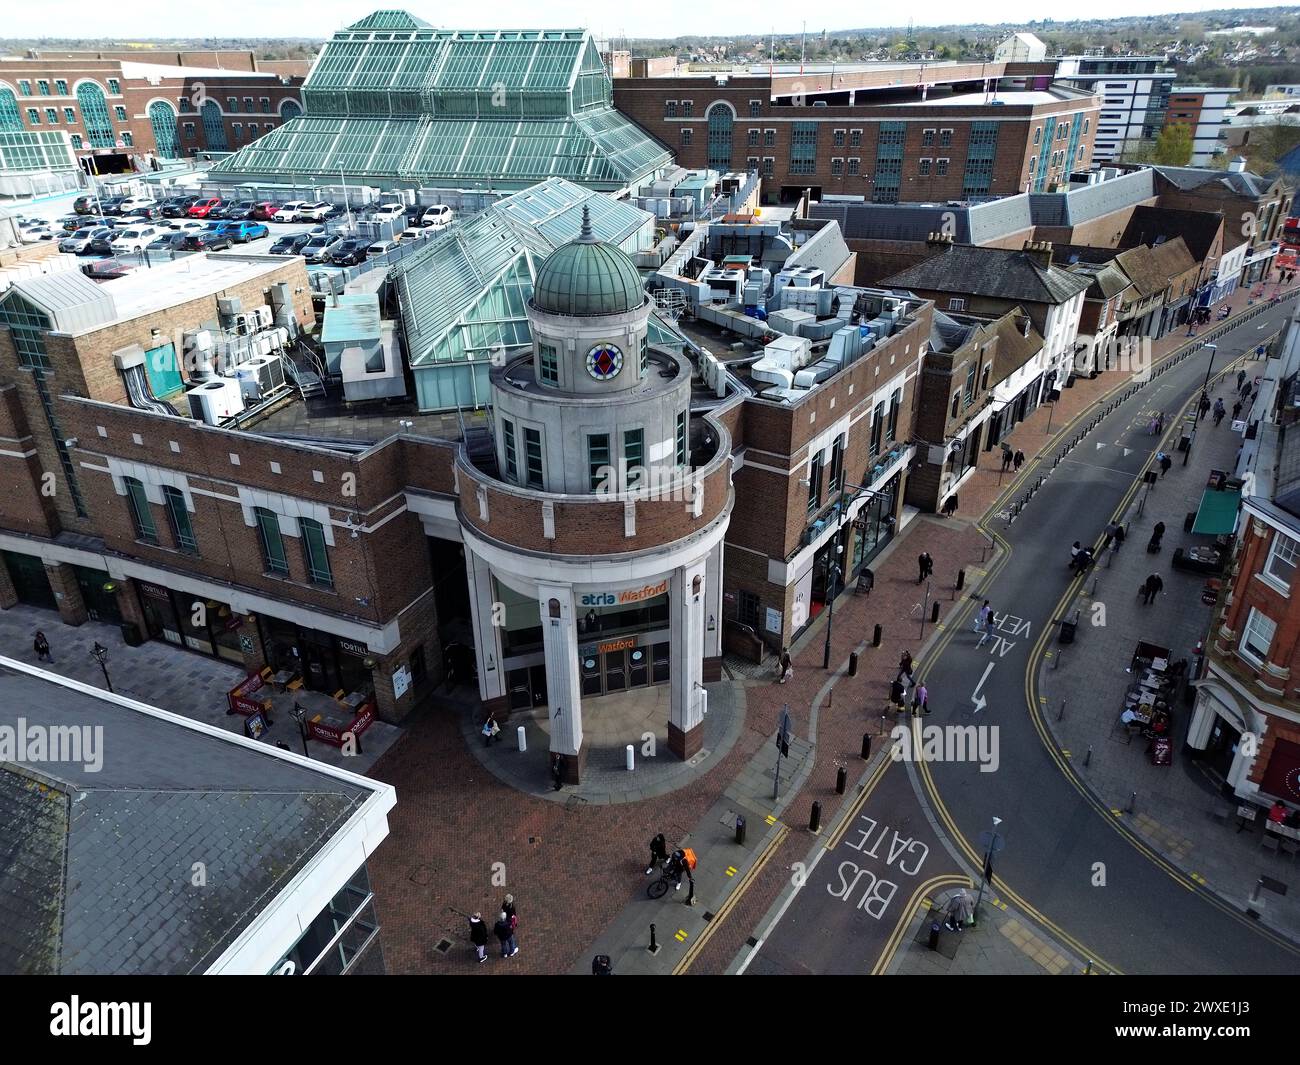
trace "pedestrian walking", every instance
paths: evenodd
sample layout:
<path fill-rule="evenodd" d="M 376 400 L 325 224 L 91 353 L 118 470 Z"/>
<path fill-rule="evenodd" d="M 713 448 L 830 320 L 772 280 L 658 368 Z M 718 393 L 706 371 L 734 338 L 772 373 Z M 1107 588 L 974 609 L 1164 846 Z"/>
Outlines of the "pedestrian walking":
<path fill-rule="evenodd" d="M 519 952 L 514 933 L 506 913 L 501 912 L 493 930 L 501 945 L 501 957 L 504 959 L 512 957 Z"/>
<path fill-rule="evenodd" d="M 868 596 L 874 587 L 874 571 L 864 566 L 859 572 L 858 585 L 857 590 L 860 592 L 865 591 Z"/>
<path fill-rule="evenodd" d="M 1234 421 L 1238 420 L 1242 407 L 1242 400 L 1238 400 L 1234 402 L 1232 410 L 1232 420 Z"/>
<path fill-rule="evenodd" d="M 942 512 L 945 517 L 950 517 L 955 514 L 958 508 L 958 497 L 957 493 L 952 493 L 944 503 Z"/>
<path fill-rule="evenodd" d="M 901 679 L 896 679 L 891 685 L 889 700 L 896 707 L 901 708 L 905 705 L 906 695 L 906 688 Z"/>
<path fill-rule="evenodd" d="M 918 584 L 922 583 L 925 579 L 931 576 L 933 572 L 933 560 L 928 552 L 923 552 L 918 557 Z"/>
<path fill-rule="evenodd" d="M 656 868 L 668 860 L 665 834 L 659 833 L 650 842 L 651 859 L 649 865 L 645 871 L 645 875 L 650 875 Z"/>
<path fill-rule="evenodd" d="M 594 955 L 592 962 L 592 975 L 613 975 L 612 962 L 609 955 Z"/>
<path fill-rule="evenodd" d="M 1236 388 L 1239 393 L 1246 379 L 1247 374 L 1244 368 L 1239 370 L 1236 379 Z"/>
<path fill-rule="evenodd" d="M 495 720 L 495 714 L 491 713 L 483 725 L 482 732 L 485 747 L 489 746 L 494 740 L 500 741 L 501 730 L 498 724 Z"/>
<path fill-rule="evenodd" d="M 1014 460 L 1013 452 L 1009 445 L 1004 442 L 1002 448 L 1001 460 L 1002 464 L 1001 469 L 1003 473 L 1007 472 L 1010 468 Z"/>
<path fill-rule="evenodd" d="M 913 679 L 913 660 L 910 652 L 905 650 L 900 657 L 899 670 L 899 678 L 905 675 L 911 680 Z"/>
<path fill-rule="evenodd" d="M 513 894 L 507 893 L 504 897 L 501 908 L 502 912 L 504 912 L 511 926 L 512 931 L 516 930 L 518 926 L 517 910 Z"/>
<path fill-rule="evenodd" d="M 1142 587 L 1143 601 L 1145 605 L 1149 605 L 1153 602 L 1155 597 L 1162 591 L 1163 586 L 1163 582 L 1161 578 L 1158 574 L 1152 573 L 1148 577 Z"/>
<path fill-rule="evenodd" d="M 1198 420 L 1203 420 L 1205 416 L 1211 409 L 1211 404 L 1207 394 L 1203 392 L 1200 399 L 1198 407 L 1199 411 L 1199 416 Z"/>
<path fill-rule="evenodd" d="M 1157 457 L 1162 473 L 1162 477 L 1167 474 L 1172 465 L 1172 458 L 1166 453 L 1161 452 Z"/>
<path fill-rule="evenodd" d="M 777 671 L 779 680 L 779 683 L 784 683 L 792 677 L 793 673 L 792 661 L 788 648 L 784 648 L 779 658 Z"/>
<path fill-rule="evenodd" d="M 991 633 L 993 614 L 989 600 L 986 599 L 977 613 L 974 631 L 982 635 L 976 647 L 981 646 Z"/>
<path fill-rule="evenodd" d="M 488 931 L 480 912 L 475 912 L 470 919 L 470 939 L 476 950 L 478 961 L 481 963 L 486 961 L 486 948 L 488 940 Z"/>
<path fill-rule="evenodd" d="M 1221 398 L 1215 400 L 1213 420 L 1216 427 L 1220 424 L 1226 412 L 1226 409 Z"/>
<path fill-rule="evenodd" d="M 924 683 L 917 685 L 913 695 L 913 713 L 917 715 L 928 714 L 928 691 Z"/>
<path fill-rule="evenodd" d="M 563 784 L 565 761 L 563 754 L 558 753 L 553 756 L 551 766 L 551 770 L 553 781 L 553 790 L 558 792 L 562 788 Z"/>
<path fill-rule="evenodd" d="M 49 661 L 52 665 L 52 659 L 49 643 L 43 632 L 38 630 L 35 634 L 33 644 L 34 649 L 39 661 Z"/>
<path fill-rule="evenodd" d="M 1015 472 L 1019 472 L 1025 460 L 1025 456 L 1022 450 L 1017 449 L 1014 454 L 1013 463 Z"/>

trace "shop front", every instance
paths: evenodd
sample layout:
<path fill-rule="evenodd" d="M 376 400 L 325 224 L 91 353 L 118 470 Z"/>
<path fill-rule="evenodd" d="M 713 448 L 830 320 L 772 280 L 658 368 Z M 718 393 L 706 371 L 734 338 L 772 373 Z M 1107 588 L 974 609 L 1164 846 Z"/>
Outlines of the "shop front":
<path fill-rule="evenodd" d="M 111 580 L 106 572 L 85 567 L 74 565 L 70 567 L 74 572 L 90 620 L 114 624 L 119 624 L 124 621 L 116 593 L 117 583 Z"/>
<path fill-rule="evenodd" d="M 245 662 L 239 631 L 245 621 L 245 617 L 219 601 L 195 596 L 141 580 L 134 580 L 135 585 L 149 637 L 241 665 Z"/>
<path fill-rule="evenodd" d="M 863 567 L 868 565 L 891 540 L 897 531 L 896 505 L 903 475 L 901 471 L 890 478 L 861 509 L 853 523 L 852 563 L 845 580 L 855 579 Z"/>
<path fill-rule="evenodd" d="M 19 602 L 24 604 L 52 610 L 57 609 L 57 603 L 46 572 L 44 564 L 40 558 L 3 550 L 0 554 L 8 571 Z"/>
<path fill-rule="evenodd" d="M 337 691 L 366 693 L 373 691 L 372 671 L 373 663 L 366 644 L 277 619 L 259 615 L 257 622 L 267 663 L 276 672 L 288 672 L 301 677 L 305 688 L 314 691 L 332 693 Z"/>

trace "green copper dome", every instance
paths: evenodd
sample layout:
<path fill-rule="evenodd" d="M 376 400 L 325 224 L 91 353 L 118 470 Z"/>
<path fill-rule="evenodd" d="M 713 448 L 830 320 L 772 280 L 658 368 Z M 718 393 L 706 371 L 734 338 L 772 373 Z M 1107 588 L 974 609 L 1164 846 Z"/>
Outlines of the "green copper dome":
<path fill-rule="evenodd" d="M 584 206 L 582 231 L 577 239 L 556 249 L 542 263 L 534 283 L 533 304 L 540 310 L 558 315 L 575 316 L 611 315 L 634 310 L 645 302 L 646 296 L 641 278 L 631 259 L 617 247 L 597 240 L 591 230 L 588 210 Z"/>

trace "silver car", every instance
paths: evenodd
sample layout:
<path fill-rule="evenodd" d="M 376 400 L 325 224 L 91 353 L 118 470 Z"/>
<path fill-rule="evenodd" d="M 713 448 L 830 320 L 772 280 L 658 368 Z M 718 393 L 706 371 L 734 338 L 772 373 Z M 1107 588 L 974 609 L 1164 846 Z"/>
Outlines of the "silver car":
<path fill-rule="evenodd" d="M 82 227 L 59 242 L 59 252 L 74 254 L 83 254 L 87 252 L 90 242 L 98 238 L 111 239 L 114 230 L 107 227 Z"/>
<path fill-rule="evenodd" d="M 310 263 L 322 263 L 328 261 L 330 256 L 342 243 L 342 238 L 334 235 L 325 234 L 313 238 L 310 242 L 301 249 L 300 254 Z"/>

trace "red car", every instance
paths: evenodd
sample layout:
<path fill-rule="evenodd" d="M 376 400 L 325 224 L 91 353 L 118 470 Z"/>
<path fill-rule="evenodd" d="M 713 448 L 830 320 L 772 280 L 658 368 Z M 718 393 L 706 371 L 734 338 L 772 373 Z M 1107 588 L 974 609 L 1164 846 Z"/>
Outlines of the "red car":
<path fill-rule="evenodd" d="M 257 220 L 265 222 L 273 220 L 281 205 L 272 201 L 262 201 L 255 204 L 252 210 L 252 217 Z"/>
<path fill-rule="evenodd" d="M 204 218 L 208 216 L 212 210 L 221 205 L 223 201 L 219 198 L 200 198 L 193 205 L 189 207 L 187 213 L 189 217 Z"/>

